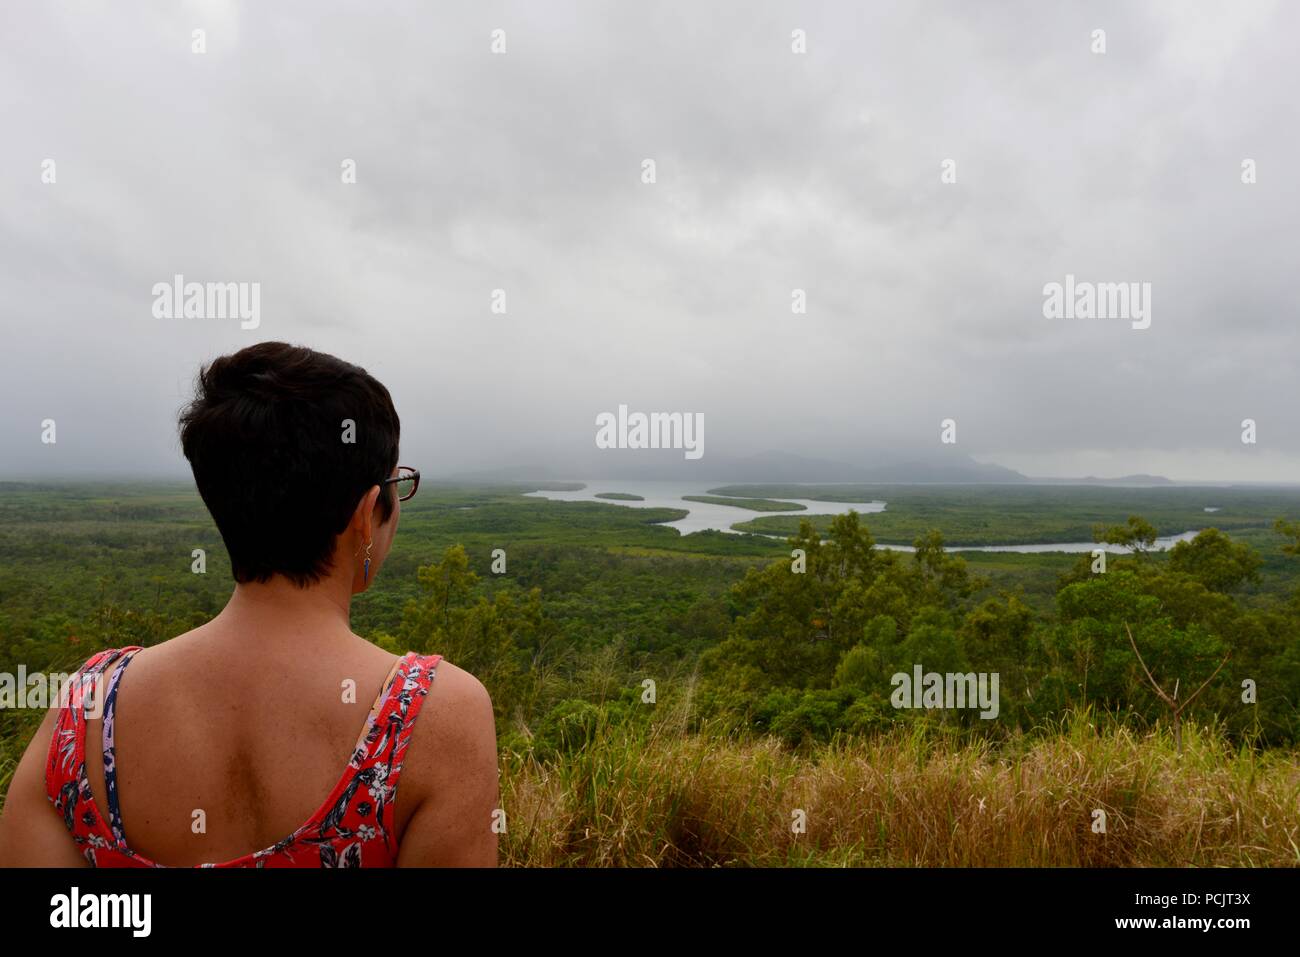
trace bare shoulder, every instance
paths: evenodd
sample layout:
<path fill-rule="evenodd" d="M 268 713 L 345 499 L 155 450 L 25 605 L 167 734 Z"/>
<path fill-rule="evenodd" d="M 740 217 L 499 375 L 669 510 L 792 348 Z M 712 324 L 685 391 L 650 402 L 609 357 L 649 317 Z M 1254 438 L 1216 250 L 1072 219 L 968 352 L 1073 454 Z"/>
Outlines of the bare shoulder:
<path fill-rule="evenodd" d="M 471 673 L 445 660 L 438 663 L 412 737 L 409 754 L 419 775 L 434 784 L 444 778 L 456 776 L 455 760 L 481 760 L 485 746 L 490 750 L 495 768 L 495 720 L 491 698 L 485 686 Z"/>
<path fill-rule="evenodd" d="M 435 713 L 442 713 L 444 717 L 472 717 L 475 712 L 481 717 L 484 709 L 490 714 L 492 706 L 490 696 L 485 686 L 471 673 L 446 660 L 440 660 L 436 666 L 435 675 L 430 684 L 430 692 L 425 704 L 426 709 L 432 707 Z"/>
<path fill-rule="evenodd" d="M 398 801 L 410 800 L 411 814 L 400 844 L 399 864 L 403 866 L 495 866 L 497 854 L 497 836 L 494 827 L 499 801 L 495 722 L 491 697 L 476 676 L 444 660 L 439 663 L 414 729 L 404 765 Z"/>
<path fill-rule="evenodd" d="M 49 709 L 23 755 L 11 779 L 3 809 L 0 813 L 0 867 L 33 866 L 83 867 L 87 864 L 45 793 L 45 776 L 46 760 L 59 710 L 57 706 Z"/>

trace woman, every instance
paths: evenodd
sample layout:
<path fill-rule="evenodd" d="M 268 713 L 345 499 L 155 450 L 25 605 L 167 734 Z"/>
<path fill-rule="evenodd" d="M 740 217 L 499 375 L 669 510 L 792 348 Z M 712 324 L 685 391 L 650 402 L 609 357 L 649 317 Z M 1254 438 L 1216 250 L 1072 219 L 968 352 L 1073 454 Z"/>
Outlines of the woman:
<path fill-rule="evenodd" d="M 0 866 L 318 866 L 496 865 L 498 788 L 493 713 L 487 692 L 473 676 L 436 656 L 394 656 L 351 632 L 350 599 L 373 583 L 391 546 L 403 500 L 417 489 L 419 472 L 398 466 L 399 420 L 387 390 L 363 370 L 330 355 L 269 341 L 218 359 L 200 373 L 196 397 L 181 415 L 181 442 L 199 490 L 229 551 L 236 585 L 227 606 L 210 622 L 154 647 L 112 649 L 92 657 L 79 672 L 65 706 L 52 707 L 15 772 L 0 823 Z"/>

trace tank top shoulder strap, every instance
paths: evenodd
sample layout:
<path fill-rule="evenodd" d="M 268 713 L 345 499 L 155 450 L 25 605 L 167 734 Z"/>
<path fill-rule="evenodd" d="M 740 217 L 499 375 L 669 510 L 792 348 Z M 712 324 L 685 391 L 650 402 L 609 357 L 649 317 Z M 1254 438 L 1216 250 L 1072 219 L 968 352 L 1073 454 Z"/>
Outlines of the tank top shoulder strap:
<path fill-rule="evenodd" d="M 415 724 L 443 656 L 408 652 L 398 662 L 387 685 L 382 691 L 356 746 L 350 765 L 356 778 L 366 785 L 375 796 L 378 814 L 392 805 Z"/>
<path fill-rule="evenodd" d="M 89 721 L 102 715 L 105 719 L 105 762 L 106 780 L 111 766 L 111 740 L 110 697 L 115 705 L 116 687 L 122 671 L 117 665 L 124 665 L 141 650 L 142 646 L 128 646 L 121 648 L 104 650 L 93 655 L 72 675 L 61 689 L 46 764 L 46 794 L 64 818 L 70 831 L 77 824 L 71 815 L 80 791 L 90 792 L 85 770 L 86 729 Z M 110 797 L 112 810 L 116 810 L 116 780 L 114 774 Z M 115 669 L 106 681 L 110 669 Z"/>
<path fill-rule="evenodd" d="M 114 740 L 115 710 L 120 680 L 128 665 L 140 649 L 128 650 L 121 658 L 120 666 L 115 667 L 108 680 L 104 701 L 102 727 L 103 772 L 107 802 L 108 822 L 113 835 L 119 844 L 125 844 L 125 838 L 118 796 Z"/>

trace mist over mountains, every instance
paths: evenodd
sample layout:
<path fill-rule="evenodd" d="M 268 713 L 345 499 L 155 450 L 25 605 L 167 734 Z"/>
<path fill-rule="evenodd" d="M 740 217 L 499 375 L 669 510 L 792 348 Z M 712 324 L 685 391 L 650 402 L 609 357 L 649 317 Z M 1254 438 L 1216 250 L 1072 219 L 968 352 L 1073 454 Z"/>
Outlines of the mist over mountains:
<path fill-rule="evenodd" d="M 676 481 L 716 481 L 758 483 L 964 484 L 1041 484 L 1150 486 L 1175 484 L 1168 478 L 1144 473 L 1116 477 L 1036 478 L 994 463 L 978 461 L 966 453 L 916 454 L 877 464 L 858 464 L 773 450 L 745 456 L 708 456 L 696 461 L 684 460 L 679 450 L 648 449 L 622 455 L 597 454 L 584 456 L 566 466 L 538 463 L 461 471 L 431 477 L 459 481 L 496 481 L 563 480 L 587 478 Z"/>

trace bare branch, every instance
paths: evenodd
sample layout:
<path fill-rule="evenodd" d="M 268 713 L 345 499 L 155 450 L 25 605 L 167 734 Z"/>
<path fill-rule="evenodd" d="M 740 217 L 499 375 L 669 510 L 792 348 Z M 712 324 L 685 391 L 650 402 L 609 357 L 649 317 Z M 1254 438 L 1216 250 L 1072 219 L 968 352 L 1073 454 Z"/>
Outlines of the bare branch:
<path fill-rule="evenodd" d="M 1178 710 L 1176 704 L 1160 686 L 1146 665 L 1137 647 L 1127 622 L 1125 622 L 1125 627 L 1132 647 L 1143 669 L 1152 685 L 1161 699 L 1170 705 L 1170 707 Z"/>
<path fill-rule="evenodd" d="M 1223 660 L 1211 675 L 1181 706 L 1180 710 L 1185 710 L 1195 699 L 1210 683 L 1227 663 L 1231 655 L 1230 650 Z"/>

